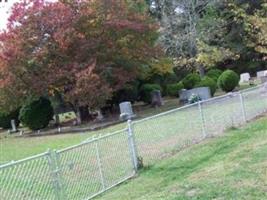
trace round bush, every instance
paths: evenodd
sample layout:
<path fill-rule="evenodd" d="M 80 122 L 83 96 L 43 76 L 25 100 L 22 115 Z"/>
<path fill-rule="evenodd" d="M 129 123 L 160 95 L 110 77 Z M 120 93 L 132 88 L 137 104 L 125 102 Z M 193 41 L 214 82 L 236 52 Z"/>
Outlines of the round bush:
<path fill-rule="evenodd" d="M 190 73 L 192 74 L 188 74 L 182 81 L 183 84 L 185 89 L 190 89 L 195 88 L 193 87 L 201 81 L 201 79 L 199 75 L 195 73 Z"/>
<path fill-rule="evenodd" d="M 239 82 L 239 78 L 238 74 L 231 70 L 228 70 L 224 71 L 221 75 L 218 80 L 218 84 L 219 88 L 220 88 L 224 91 L 226 92 L 230 92 L 233 91 L 238 84 Z"/>
<path fill-rule="evenodd" d="M 16 109 L 18 110 L 15 110 L 9 113 L 1 112 L 0 115 L 0 127 L 2 127 L 4 129 L 10 129 L 11 127 L 11 120 L 15 120 L 16 126 L 18 126 L 20 122 L 19 119 L 19 110 L 21 109 Z"/>
<path fill-rule="evenodd" d="M 54 113 L 53 114 L 53 109 L 49 100 L 43 97 L 38 98 L 40 99 L 31 102 L 23 106 L 21 110 L 20 111 L 19 118 L 20 120 L 23 124 L 24 125 L 28 127 L 32 130 L 37 130 L 42 129 L 48 126 L 48 125 L 51 119 L 52 120 Z"/>
<path fill-rule="evenodd" d="M 217 83 L 218 79 L 223 72 L 222 70 L 216 69 L 212 69 L 210 70 L 206 73 L 206 77 L 207 76 L 211 78 Z"/>
<path fill-rule="evenodd" d="M 204 77 L 201 81 L 202 82 L 200 82 L 194 87 L 209 87 L 211 92 L 211 94 L 213 97 L 215 93 L 217 88 L 217 84 L 212 78 L 208 77 Z"/>
<path fill-rule="evenodd" d="M 166 88 L 167 95 L 174 97 L 179 97 L 179 91 L 183 89 L 184 87 L 182 82 L 178 82 L 180 83 L 172 84 L 168 84 Z"/>
<path fill-rule="evenodd" d="M 156 90 L 160 90 L 160 91 L 162 90 L 160 86 L 161 85 L 155 84 L 145 84 L 141 87 L 140 92 L 140 100 L 146 103 L 151 103 L 151 93 Z"/>

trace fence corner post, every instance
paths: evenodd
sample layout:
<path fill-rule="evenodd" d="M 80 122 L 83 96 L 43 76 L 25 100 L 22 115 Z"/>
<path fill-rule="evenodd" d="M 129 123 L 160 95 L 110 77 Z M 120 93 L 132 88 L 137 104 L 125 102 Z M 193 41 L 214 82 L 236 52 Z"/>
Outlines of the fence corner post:
<path fill-rule="evenodd" d="M 198 107 L 201 119 L 202 131 L 203 137 L 206 138 L 207 137 L 206 126 L 204 115 L 202 107 L 202 101 L 198 101 Z"/>
<path fill-rule="evenodd" d="M 136 147 L 135 136 L 133 131 L 132 122 L 133 121 L 129 120 L 127 122 L 127 127 L 128 139 L 130 154 L 134 169 L 135 173 L 137 173 L 138 169 L 138 156 Z"/>
<path fill-rule="evenodd" d="M 247 122 L 247 118 L 245 109 L 244 100 L 242 92 L 239 92 L 240 101 L 242 113 L 243 119 L 245 124 Z"/>

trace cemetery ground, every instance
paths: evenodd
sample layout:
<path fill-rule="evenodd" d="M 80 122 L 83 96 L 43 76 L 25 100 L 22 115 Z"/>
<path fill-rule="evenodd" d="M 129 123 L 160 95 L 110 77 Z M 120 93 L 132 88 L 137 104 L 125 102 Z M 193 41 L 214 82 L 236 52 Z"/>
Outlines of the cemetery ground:
<path fill-rule="evenodd" d="M 133 123 L 133 128 L 138 146 L 138 151 L 144 160 L 145 166 L 149 166 L 153 169 L 156 160 L 165 160 L 175 153 L 182 149 L 184 145 L 200 141 L 203 137 L 201 122 L 201 118 L 199 114 L 198 103 L 182 109 L 176 109 L 166 113 L 160 114 L 161 117 L 154 117 Z M 81 199 L 95 193 L 101 187 L 101 183 L 95 177 L 97 168 L 93 167 L 96 163 L 96 158 L 91 150 L 94 146 L 82 144 L 82 148 L 76 148 L 72 151 L 64 150 L 60 156 L 65 176 L 64 181 L 69 199 Z M 9 148 L 9 151 L 3 151 L 1 155 L 5 155 L 7 160 L 13 159 L 15 150 L 22 158 L 30 155 L 22 155 L 26 152 L 32 155 L 38 153 L 45 152 L 47 148 L 54 149 L 62 149 L 63 147 L 78 143 L 83 140 L 90 137 L 94 134 L 103 134 L 127 127 L 125 123 L 114 126 L 91 133 L 77 134 L 66 134 L 50 136 L 13 138 L 14 143 L 10 143 L 11 140 L 7 140 L 6 146 L 2 146 L 2 150 Z M 114 184 L 120 177 L 124 177 L 125 173 L 132 173 L 132 167 L 130 159 L 128 155 L 129 147 L 127 141 L 127 131 L 125 129 L 113 135 L 111 140 L 101 140 L 98 145 L 105 168 L 105 175 L 108 185 Z M 243 121 L 240 103 L 240 95 L 237 93 L 228 95 L 227 98 L 221 97 L 214 99 L 208 103 L 203 103 L 202 108 L 203 113 L 207 122 L 207 136 L 218 135 L 224 128 L 219 126 L 224 123 L 228 127 L 233 127 L 233 118 L 236 125 Z M 24 177 L 31 177 L 29 181 L 33 181 L 36 189 L 29 191 L 37 195 L 53 194 L 51 185 L 46 187 L 51 181 L 46 175 L 50 172 L 41 173 L 43 169 L 48 169 L 49 165 L 45 165 L 46 160 L 31 161 L 19 168 L 7 169 L 7 173 L 2 173 L 2 180 L 6 180 L 5 189 L 6 193 L 16 194 L 15 190 L 19 192 L 23 187 L 24 183 L 16 180 L 16 173 L 12 173 L 12 169 L 24 172 L 20 180 Z M 259 96 L 255 98 L 254 94 L 259 94 L 253 90 L 244 96 L 244 106 L 250 115 L 255 116 L 266 107 L 266 99 Z M 18 139 L 23 139 L 23 144 L 19 147 L 15 141 Z M 94 171 L 82 170 L 85 165 Z M 14 187 L 10 187 L 14 181 L 17 185 Z M 249 133 L 253 134 L 255 132 L 252 128 Z M 122 199 L 120 198 L 106 198 L 109 199 Z M 266 120 L 261 123 L 266 125 Z M 72 173 L 67 173 L 70 168 Z M 43 150 L 39 149 L 40 145 Z M 76 138 L 71 136 L 77 136 Z M 239 132 L 234 133 L 239 134 Z"/>
<path fill-rule="evenodd" d="M 94 131 L 87 131 L 78 133 L 58 134 L 53 135 L 41 136 L 27 137 L 27 135 L 22 137 L 18 137 L 18 134 L 13 134 L 11 135 L 6 132 L 0 132 L 0 164 L 8 162 L 12 160 L 17 160 L 22 159 L 26 157 L 45 152 L 49 149 L 60 149 L 75 145 L 94 135 L 102 134 L 103 135 L 122 129 L 126 127 L 126 123 L 121 123 L 104 128 Z M 179 98 L 165 98 L 164 100 L 165 104 L 159 108 L 153 108 L 149 105 L 145 106 L 134 106 L 134 111 L 140 119 L 142 118 L 150 116 L 166 111 L 179 107 Z M 242 85 L 239 89 L 244 89 L 250 87 L 249 85 Z M 225 94 L 219 90 L 215 96 L 218 96 Z M 62 115 L 61 118 L 65 119 L 64 115 Z M 69 114 L 65 114 L 65 115 L 70 116 Z M 70 115 L 73 117 L 73 114 Z M 220 110 L 217 111 L 220 112 Z"/>
<path fill-rule="evenodd" d="M 106 200 L 117 199 L 132 200 L 159 199 L 170 200 L 215 199 L 267 199 L 267 116 L 253 122 L 241 128 L 228 130 L 223 136 L 209 139 L 201 143 L 188 148 L 175 154 L 167 159 L 165 159 L 158 163 L 142 170 L 138 177 L 123 184 L 103 194 L 97 199 Z"/>
<path fill-rule="evenodd" d="M 5 131 L 0 132 L 0 164 L 13 160 L 23 159 L 23 158 L 47 151 L 49 149 L 60 149 L 68 147 L 77 144 L 94 135 L 110 133 L 111 132 L 125 128 L 126 123 L 122 123 L 114 125 L 99 130 L 93 131 L 87 131 L 78 133 L 58 134 L 53 135 L 39 136 L 27 137 L 27 135 L 24 137 L 19 137 L 19 133 L 17 134 L 9 134 Z M 135 111 L 140 118 L 143 118 L 176 108 L 179 104 L 179 99 L 172 99 L 168 98 L 164 101 L 165 103 L 163 107 L 157 108 L 153 108 L 149 105 L 145 106 L 139 106 L 135 107 Z M 61 121 L 72 119 L 74 118 L 74 113 L 68 113 L 60 115 Z"/>

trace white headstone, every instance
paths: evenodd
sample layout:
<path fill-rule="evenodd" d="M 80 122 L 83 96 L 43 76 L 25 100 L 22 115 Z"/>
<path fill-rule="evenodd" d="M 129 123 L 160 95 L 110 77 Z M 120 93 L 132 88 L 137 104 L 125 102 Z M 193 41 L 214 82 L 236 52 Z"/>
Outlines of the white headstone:
<path fill-rule="evenodd" d="M 11 120 L 11 125 L 12 129 L 11 132 L 17 132 L 17 129 L 15 120 Z"/>
<path fill-rule="evenodd" d="M 97 117 L 95 118 L 99 121 L 102 121 L 104 118 L 103 114 L 102 114 L 101 110 L 98 110 L 97 113 Z"/>
<path fill-rule="evenodd" d="M 188 98 L 187 91 L 186 89 L 183 89 L 179 91 L 179 100 L 183 103 L 185 103 L 186 102 Z"/>
<path fill-rule="evenodd" d="M 251 77 L 249 73 L 244 73 L 240 75 L 240 83 L 244 83 L 249 82 Z"/>
<path fill-rule="evenodd" d="M 267 70 L 265 70 L 257 72 L 257 78 L 261 78 L 262 77 L 267 76 Z"/>
<path fill-rule="evenodd" d="M 120 110 L 120 117 L 122 120 L 126 120 L 131 119 L 134 115 L 132 108 L 131 102 L 123 102 L 119 104 Z"/>

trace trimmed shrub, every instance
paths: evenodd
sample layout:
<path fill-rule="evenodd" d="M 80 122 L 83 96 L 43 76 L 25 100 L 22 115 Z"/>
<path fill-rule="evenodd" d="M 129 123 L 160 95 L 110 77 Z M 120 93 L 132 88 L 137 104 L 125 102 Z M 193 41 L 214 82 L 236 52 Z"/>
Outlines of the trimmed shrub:
<path fill-rule="evenodd" d="M 226 92 L 230 92 L 234 90 L 237 85 L 238 87 L 239 79 L 240 81 L 238 74 L 235 72 L 231 70 L 227 70 L 225 71 L 221 74 L 221 75 L 218 80 L 218 87 L 222 89 L 222 90 Z"/>
<path fill-rule="evenodd" d="M 195 73 L 190 73 L 192 74 L 188 74 L 182 81 L 183 84 L 185 89 L 190 89 L 194 88 L 194 86 L 198 84 L 201 80 L 200 76 L 199 75 Z"/>
<path fill-rule="evenodd" d="M 217 84 L 212 78 L 208 77 L 204 77 L 201 81 L 202 82 L 200 82 L 194 87 L 209 87 L 211 92 L 211 94 L 213 97 L 215 93 L 217 88 Z"/>
<path fill-rule="evenodd" d="M 183 89 L 184 87 L 182 82 L 178 82 L 180 83 L 172 84 L 168 84 L 166 88 L 167 95 L 170 96 L 175 97 L 179 97 L 179 91 Z"/>
<path fill-rule="evenodd" d="M 223 72 L 222 70 L 216 69 L 213 69 L 209 70 L 206 74 L 206 76 L 212 78 L 217 84 L 218 79 Z"/>
<path fill-rule="evenodd" d="M 53 109 L 49 100 L 43 97 L 41 97 L 37 100 L 35 100 L 23 106 L 21 110 L 20 111 L 19 118 L 20 120 L 23 124 L 24 125 L 28 127 L 32 130 L 39 130 L 47 127 L 51 119 L 52 120 L 53 119 L 53 115 L 54 115 Z"/>
<path fill-rule="evenodd" d="M 0 113 L 0 127 L 2 127 L 4 129 L 10 129 L 11 127 L 11 120 L 15 120 L 16 124 L 16 126 L 18 126 L 20 122 L 19 119 L 19 110 L 21 109 L 18 109 L 9 113 L 5 113 L 5 112 Z"/>
<path fill-rule="evenodd" d="M 151 103 L 151 93 L 156 90 L 160 90 L 160 91 L 162 90 L 160 86 L 161 85 L 155 84 L 145 84 L 141 87 L 140 92 L 140 100 L 146 103 Z"/>

